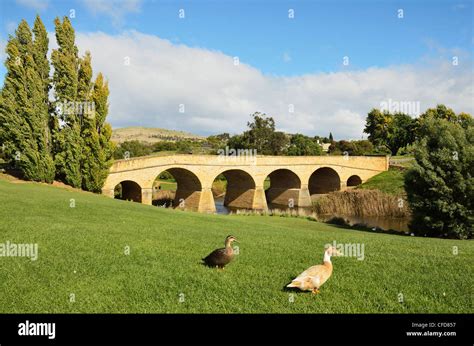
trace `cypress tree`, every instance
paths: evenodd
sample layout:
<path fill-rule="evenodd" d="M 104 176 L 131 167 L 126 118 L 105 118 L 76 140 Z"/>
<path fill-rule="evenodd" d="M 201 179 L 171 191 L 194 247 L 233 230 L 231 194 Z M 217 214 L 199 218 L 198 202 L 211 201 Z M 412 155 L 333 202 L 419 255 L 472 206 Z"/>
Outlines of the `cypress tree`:
<path fill-rule="evenodd" d="M 60 106 L 56 108 L 57 119 L 55 125 L 55 160 L 57 175 L 59 179 L 72 186 L 79 188 L 82 182 L 81 171 L 82 144 L 80 119 L 77 113 L 77 102 L 79 63 L 78 50 L 75 44 L 75 34 L 71 24 L 68 18 L 65 16 L 62 23 L 59 18 L 55 18 L 56 38 L 59 48 L 52 51 L 52 63 L 54 67 L 53 83 L 55 92 L 55 100 Z"/>

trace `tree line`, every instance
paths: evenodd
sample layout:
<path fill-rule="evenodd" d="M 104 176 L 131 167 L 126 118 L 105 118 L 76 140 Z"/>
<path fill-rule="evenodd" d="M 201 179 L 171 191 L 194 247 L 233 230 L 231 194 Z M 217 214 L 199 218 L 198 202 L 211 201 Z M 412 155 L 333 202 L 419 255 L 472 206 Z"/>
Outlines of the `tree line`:
<path fill-rule="evenodd" d="M 68 17 L 54 19 L 55 33 L 58 48 L 52 50 L 50 62 L 48 58 L 48 49 L 49 41 L 46 29 L 39 16 L 36 16 L 32 30 L 24 19 L 20 22 L 14 34 L 9 37 L 6 49 L 7 56 L 5 64 L 7 70 L 3 87 L 0 92 L 0 142 L 3 157 L 8 165 L 18 170 L 25 179 L 50 183 L 56 179 L 74 187 L 99 193 L 106 178 L 113 159 L 114 146 L 111 141 L 112 127 L 107 123 L 109 87 L 102 74 L 98 73 L 94 81 L 90 53 L 86 52 L 84 56 L 79 57 L 75 39 L 75 32 Z"/>
<path fill-rule="evenodd" d="M 424 120 L 428 118 L 435 118 L 444 119 L 454 123 L 458 123 L 465 128 L 472 122 L 472 116 L 466 113 L 455 114 L 453 110 L 441 104 L 433 108 L 428 109 L 422 114 L 418 118 L 414 118 L 409 115 L 402 113 L 391 113 L 387 111 L 382 111 L 378 109 L 373 109 L 367 114 L 364 132 L 368 134 L 369 141 L 376 147 L 382 147 L 388 150 L 391 155 L 397 155 L 400 149 L 406 148 L 407 146 L 412 144 L 419 138 L 423 136 L 423 132 L 421 130 L 421 126 Z"/>

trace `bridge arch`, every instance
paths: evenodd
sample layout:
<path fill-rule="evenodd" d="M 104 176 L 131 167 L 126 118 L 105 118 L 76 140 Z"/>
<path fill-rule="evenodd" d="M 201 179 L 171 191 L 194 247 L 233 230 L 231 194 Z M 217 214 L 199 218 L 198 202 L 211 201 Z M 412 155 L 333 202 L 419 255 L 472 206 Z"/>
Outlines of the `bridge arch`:
<path fill-rule="evenodd" d="M 241 208 L 249 209 L 253 208 L 256 185 L 254 178 L 246 171 L 239 169 L 231 169 L 222 172 L 216 175 L 215 179 L 222 174 L 226 178 L 227 182 L 226 190 L 224 200 L 224 205 L 228 207 Z"/>
<path fill-rule="evenodd" d="M 136 182 L 131 180 L 125 180 L 118 183 L 114 188 L 114 196 L 116 199 L 129 200 L 140 203 L 142 202 L 142 189 L 140 185 Z"/>
<path fill-rule="evenodd" d="M 113 198 L 115 194 L 114 189 L 116 185 L 126 181 L 124 192 L 125 197 L 139 202 L 138 189 L 135 183 L 141 187 L 141 203 L 152 205 L 153 185 L 159 171 L 170 170 L 179 184 L 176 204 L 182 198 L 186 203 L 185 208 L 209 213 L 215 211 L 215 206 L 212 188 L 213 177 L 218 176 L 222 172 L 226 172 L 229 188 L 226 204 L 240 207 L 256 209 L 267 209 L 267 202 L 264 181 L 267 176 L 272 174 L 273 180 L 273 188 L 280 188 L 285 184 L 290 190 L 297 189 L 293 177 L 286 169 L 295 173 L 300 178 L 300 190 L 298 206 L 311 206 L 310 189 L 312 194 L 323 193 L 346 188 L 350 176 L 356 175 L 364 181 L 388 169 L 389 157 L 363 157 L 321 156 L 293 157 L 259 156 L 251 162 L 245 162 L 234 160 L 222 160 L 221 156 L 205 155 L 172 155 L 168 156 L 159 156 L 139 157 L 126 160 L 116 160 L 110 169 L 109 174 L 102 189 L 103 194 Z M 275 185 L 279 179 L 281 186 Z M 274 198 L 267 196 L 270 201 Z M 353 182 L 349 180 L 349 187 Z"/>
<path fill-rule="evenodd" d="M 317 194 L 323 194 L 331 192 L 340 190 L 341 186 L 341 181 L 338 173 L 333 169 L 329 167 L 322 167 L 313 172 L 309 179 L 309 182 L 308 186 L 310 195 Z"/>
<path fill-rule="evenodd" d="M 199 206 L 202 189 L 202 184 L 198 176 L 190 170 L 179 167 L 175 167 L 171 168 L 168 168 L 160 172 L 156 177 L 157 178 L 161 176 L 165 171 L 172 175 L 177 185 L 172 204 L 174 208 L 178 208 L 190 210 L 198 210 Z M 153 187 L 153 198 L 154 200 L 158 194 L 159 197 L 159 192 L 155 184 Z"/>
<path fill-rule="evenodd" d="M 291 170 L 283 168 L 281 169 L 277 169 L 273 171 L 267 176 L 271 183 L 265 191 L 266 200 L 268 205 L 271 207 L 279 207 L 298 206 L 299 195 L 301 187 L 301 181 L 298 175 Z"/>
<path fill-rule="evenodd" d="M 346 186 L 348 187 L 352 187 L 357 186 L 361 184 L 362 184 L 362 182 L 361 178 L 357 175 L 351 175 L 347 180 Z"/>

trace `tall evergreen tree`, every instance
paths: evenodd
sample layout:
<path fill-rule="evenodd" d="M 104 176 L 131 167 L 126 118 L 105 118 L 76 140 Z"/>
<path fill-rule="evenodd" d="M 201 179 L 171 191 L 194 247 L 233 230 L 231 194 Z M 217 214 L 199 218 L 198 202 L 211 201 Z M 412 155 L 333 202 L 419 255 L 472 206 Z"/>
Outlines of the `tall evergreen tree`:
<path fill-rule="evenodd" d="M 27 22 L 23 20 L 18 26 L 14 37 L 10 37 L 7 47 L 7 58 L 5 64 L 7 71 L 4 86 L 2 90 L 2 101 L 0 105 L 0 138 L 5 146 L 6 156 L 9 162 L 17 167 L 22 173 L 25 178 L 30 180 L 51 182 L 53 178 L 52 160 L 49 151 L 47 121 L 48 115 L 45 86 L 41 73 L 45 68 L 35 63 L 40 61 L 44 48 L 41 27 L 39 21 L 35 26 L 39 38 L 33 42 L 32 32 Z"/>
<path fill-rule="evenodd" d="M 82 146 L 81 129 L 80 119 L 77 113 L 78 82 L 79 66 L 78 50 L 75 44 L 75 35 L 74 30 L 68 18 L 65 16 L 62 23 L 59 18 L 55 18 L 56 38 L 59 48 L 52 51 L 52 63 L 54 67 L 53 83 L 55 92 L 55 97 L 56 103 L 60 105 L 57 109 L 58 120 L 55 127 L 55 159 L 57 174 L 60 179 L 71 186 L 79 188 L 82 184 L 81 169 Z"/>

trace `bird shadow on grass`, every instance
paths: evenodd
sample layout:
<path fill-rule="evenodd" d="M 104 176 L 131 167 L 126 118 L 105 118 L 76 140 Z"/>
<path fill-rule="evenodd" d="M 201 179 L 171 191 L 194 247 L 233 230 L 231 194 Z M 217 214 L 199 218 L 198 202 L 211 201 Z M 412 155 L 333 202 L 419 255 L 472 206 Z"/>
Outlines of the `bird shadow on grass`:
<path fill-rule="evenodd" d="M 220 271 L 224 271 L 224 269 L 223 268 L 219 268 L 205 263 L 206 262 L 198 262 L 199 264 L 200 265 L 206 268 L 211 269 L 217 270 Z"/>
<path fill-rule="evenodd" d="M 281 291 L 286 292 L 301 293 L 301 291 L 296 287 L 287 287 L 287 285 L 291 283 L 293 279 L 293 276 L 288 276 L 288 280 L 286 284 L 283 286 Z"/>

